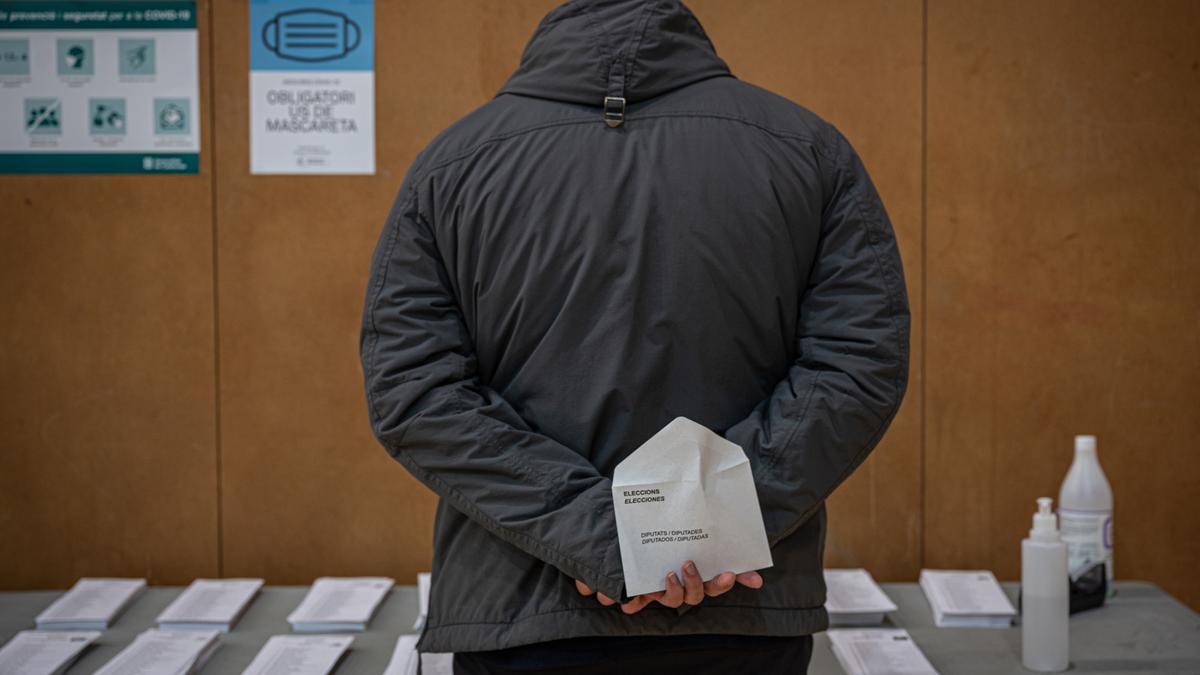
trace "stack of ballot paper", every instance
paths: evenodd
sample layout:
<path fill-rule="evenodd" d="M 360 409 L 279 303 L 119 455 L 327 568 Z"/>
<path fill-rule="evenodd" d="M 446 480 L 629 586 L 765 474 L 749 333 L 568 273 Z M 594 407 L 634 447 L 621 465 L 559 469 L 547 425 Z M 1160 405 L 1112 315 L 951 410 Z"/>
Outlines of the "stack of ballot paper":
<path fill-rule="evenodd" d="M 57 675 L 64 672 L 78 657 L 83 650 L 102 635 L 97 631 L 60 631 L 50 632 L 25 630 L 20 632 L 7 643 L 0 651 L 0 673 L 7 675 Z"/>
<path fill-rule="evenodd" d="M 277 635 L 270 638 L 248 667 L 243 671 L 242 675 L 325 675 L 330 672 L 348 649 L 354 638 L 350 636 L 281 636 Z"/>
<path fill-rule="evenodd" d="M 883 623 L 886 613 L 896 611 L 897 607 L 874 581 L 869 572 L 864 569 L 828 569 L 823 572 L 827 589 L 827 599 L 825 605 L 831 626 L 869 626 Z"/>
<path fill-rule="evenodd" d="M 919 581 L 933 612 L 935 625 L 939 627 L 967 627 L 1004 628 L 1009 626 L 1016 612 L 991 571 L 983 570 L 969 571 L 921 570 Z"/>
<path fill-rule="evenodd" d="M 135 640 L 98 671 L 95 675 L 185 675 L 198 672 L 218 646 L 220 631 L 166 631 L 152 627 L 138 635 Z"/>
<path fill-rule="evenodd" d="M 341 578 L 323 577 L 317 579 L 298 607 L 286 618 L 296 632 L 330 632 L 363 631 L 372 616 L 394 583 L 394 579 L 378 577 Z"/>
<path fill-rule="evenodd" d="M 428 612 L 429 600 L 431 584 L 431 573 L 423 572 L 417 574 L 419 610 L 418 615 L 413 627 L 414 630 L 419 631 L 423 628 Z"/>
<path fill-rule="evenodd" d="M 678 570 L 686 560 L 693 560 L 704 581 L 728 571 L 740 573 L 772 567 L 772 558 L 749 462 L 742 448 L 690 419 L 677 417 L 617 465 L 612 482 L 613 502 L 627 594 L 631 596 L 665 590 L 667 573 Z"/>
<path fill-rule="evenodd" d="M 37 628 L 45 630 L 105 630 L 116 617 L 147 586 L 144 579 L 81 578 L 69 591 L 60 597 L 36 617 Z"/>
<path fill-rule="evenodd" d="M 848 675 L 938 675 L 936 671 L 905 630 L 901 629 L 872 629 L 852 630 L 844 629 L 828 631 L 834 655 Z"/>
<path fill-rule="evenodd" d="M 418 671 L 418 653 L 415 648 L 419 635 L 400 635 L 391 659 L 383 675 L 416 675 Z M 426 653 L 421 656 L 421 675 L 453 675 L 453 653 Z"/>
<path fill-rule="evenodd" d="M 249 605 L 250 601 L 263 585 L 263 579 L 197 579 L 160 614 L 156 620 L 160 628 L 175 630 L 216 630 L 227 632 Z"/>

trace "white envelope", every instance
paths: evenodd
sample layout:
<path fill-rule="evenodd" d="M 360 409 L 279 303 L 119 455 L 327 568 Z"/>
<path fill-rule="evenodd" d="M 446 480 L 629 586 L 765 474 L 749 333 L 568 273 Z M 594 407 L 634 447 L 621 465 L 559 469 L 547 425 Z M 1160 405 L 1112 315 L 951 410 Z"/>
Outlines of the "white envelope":
<path fill-rule="evenodd" d="M 750 466 L 743 449 L 690 419 L 679 416 L 617 465 L 613 479 L 614 507 L 627 594 L 631 596 L 665 590 L 667 573 L 679 570 L 686 560 L 693 559 L 702 578 L 707 581 L 726 571 L 740 573 L 772 567 L 772 560 Z"/>

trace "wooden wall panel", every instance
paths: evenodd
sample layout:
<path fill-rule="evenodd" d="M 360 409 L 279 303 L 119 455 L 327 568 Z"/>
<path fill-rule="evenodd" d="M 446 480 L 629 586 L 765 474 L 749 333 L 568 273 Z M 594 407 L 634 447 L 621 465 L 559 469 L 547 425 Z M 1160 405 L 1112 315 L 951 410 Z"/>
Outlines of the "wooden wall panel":
<path fill-rule="evenodd" d="M 178 584 L 218 571 L 211 210 L 213 163 L 210 119 L 201 116 L 201 174 L 184 176 L 101 175 L 10 175 L 0 178 L 0 509 L 0 589 L 66 588 L 80 576 L 146 576 L 151 584 Z M 206 2 L 200 2 L 200 107 L 209 101 Z"/>
<path fill-rule="evenodd" d="M 412 159 L 438 132 L 492 96 L 518 60 L 528 34 L 553 3 L 415 2 L 376 2 L 376 116 L 378 168 L 375 176 L 251 176 L 249 171 L 247 3 L 222 3 L 215 14 L 216 38 L 223 46 L 216 56 L 218 148 L 222 169 L 217 179 L 224 534 L 224 572 L 229 575 L 262 575 L 272 583 L 306 583 L 317 575 L 386 574 L 411 583 L 418 571 L 429 569 L 435 498 L 382 449 L 370 434 L 358 355 L 359 326 L 370 258 L 388 210 Z"/>
<path fill-rule="evenodd" d="M 1019 576 L 1019 542 L 1025 535 L 1037 495 L 1056 495 L 1072 456 L 1072 434 L 1093 432 L 1115 493 L 1116 576 L 1153 580 L 1194 606 L 1200 605 L 1200 584 L 1193 571 L 1200 554 L 1200 522 L 1194 517 L 1200 485 L 1195 439 L 1200 436 L 1200 278 L 1196 264 L 1200 247 L 1200 5 L 1193 2 L 973 2 L 930 0 L 928 10 L 927 424 L 924 551 L 926 565 L 988 567 L 1009 580 Z"/>
<path fill-rule="evenodd" d="M 863 465 L 836 491 L 830 501 L 826 564 L 832 566 L 863 566 L 882 580 L 914 580 L 920 567 L 921 327 L 922 217 L 921 209 L 922 95 L 922 2 L 914 1 L 886 3 L 868 1 L 836 2 L 777 0 L 731 3 L 718 0 L 689 2 L 736 76 L 798 102 L 837 126 L 856 147 L 880 192 L 899 239 L 913 318 L 909 389 L 904 404 L 882 442 Z"/>

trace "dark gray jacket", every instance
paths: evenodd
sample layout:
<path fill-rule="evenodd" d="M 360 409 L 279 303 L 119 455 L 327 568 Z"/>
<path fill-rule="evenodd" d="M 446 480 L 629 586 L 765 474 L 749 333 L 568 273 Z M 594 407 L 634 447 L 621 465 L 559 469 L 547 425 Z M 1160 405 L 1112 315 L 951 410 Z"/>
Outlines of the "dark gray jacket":
<path fill-rule="evenodd" d="M 361 355 L 372 429 L 387 451 L 440 498 L 436 516 L 431 603 L 420 651 L 475 651 L 584 635 L 715 633 L 801 635 L 826 628 L 822 566 L 826 496 L 864 460 L 891 422 L 906 389 L 910 317 L 899 253 L 884 206 L 852 147 L 838 131 L 807 109 L 732 76 L 691 12 L 676 0 L 573 0 L 547 14 L 528 43 L 519 67 L 495 97 L 438 135 L 412 162 L 385 223 L 372 261 L 361 333 Z M 673 610 L 654 603 L 633 616 L 578 594 L 572 579 L 626 600 L 609 483 L 616 464 L 677 415 L 689 417 L 741 445 L 751 463 L 774 560 L 761 591 L 740 587 L 691 609 Z"/>

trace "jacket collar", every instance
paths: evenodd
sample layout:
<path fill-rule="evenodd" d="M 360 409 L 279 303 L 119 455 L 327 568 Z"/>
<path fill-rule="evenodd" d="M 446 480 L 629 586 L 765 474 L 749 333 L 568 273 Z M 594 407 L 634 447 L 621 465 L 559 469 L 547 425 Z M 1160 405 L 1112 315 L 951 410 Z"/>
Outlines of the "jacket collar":
<path fill-rule="evenodd" d="M 644 100 L 700 80 L 732 74 L 713 46 L 693 13 L 678 0 L 572 0 L 557 7 L 545 16 L 528 42 L 518 67 L 496 95 L 511 93 L 586 105 L 608 106 L 612 99 L 620 99 L 622 113 L 624 104 Z"/>

